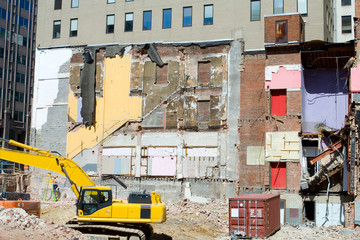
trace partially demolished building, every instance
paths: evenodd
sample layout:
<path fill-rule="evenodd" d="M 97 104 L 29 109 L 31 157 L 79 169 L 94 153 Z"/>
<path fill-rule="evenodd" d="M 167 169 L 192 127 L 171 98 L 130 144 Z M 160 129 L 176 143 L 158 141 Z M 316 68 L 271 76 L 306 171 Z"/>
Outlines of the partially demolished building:
<path fill-rule="evenodd" d="M 357 63 L 353 41 L 333 44 L 323 41 L 331 35 L 325 27 L 319 29 L 320 24 L 311 25 L 310 14 L 307 23 L 307 40 L 305 34 L 304 13 L 268 15 L 259 22 L 264 30 L 264 45 L 248 39 L 257 34 L 238 25 L 227 31 L 214 24 L 219 33 L 216 38 L 207 31 L 203 35 L 173 28 L 180 32 L 179 41 L 162 41 L 148 31 L 136 32 L 116 38 L 106 35 L 103 43 L 96 34 L 93 40 L 77 38 L 45 39 L 40 41 L 36 58 L 31 142 L 34 147 L 54 150 L 75 160 L 87 171 L 91 172 L 106 184 L 113 185 L 107 175 L 118 175 L 133 190 L 157 190 L 167 202 L 183 197 L 201 201 L 215 198 L 224 200 L 239 193 L 258 192 L 272 192 L 281 194 L 281 223 L 300 224 L 310 220 L 319 226 L 342 224 L 352 226 L 357 220 L 358 160 L 357 106 L 358 100 Z M 227 3 L 220 7 L 215 0 L 211 5 L 225 12 L 224 7 L 236 3 Z M 65 17 L 55 11 L 54 22 Z M 117 193 L 123 196 L 127 195 L 125 190 L 118 188 Z M 42 13 L 49 7 L 49 3 L 44 3 Z M 112 10 L 108 5 L 105 12 L 110 14 Z M 39 34 L 46 32 L 45 26 Z M 318 32 L 325 33 L 319 38 Z M 166 39 L 170 36 L 158 35 Z M 199 25 L 193 24 L 200 31 Z"/>

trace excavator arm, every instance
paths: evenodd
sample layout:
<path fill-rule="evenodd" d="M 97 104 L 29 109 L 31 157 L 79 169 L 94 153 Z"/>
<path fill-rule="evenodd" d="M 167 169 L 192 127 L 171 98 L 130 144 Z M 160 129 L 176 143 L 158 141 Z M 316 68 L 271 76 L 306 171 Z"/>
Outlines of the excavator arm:
<path fill-rule="evenodd" d="M 71 187 L 75 194 L 77 198 L 79 198 L 80 192 L 80 188 L 86 186 L 97 186 L 93 181 L 79 165 L 74 161 L 68 158 L 61 156 L 56 156 L 49 151 L 35 148 L 12 140 L 7 140 L 1 138 L 1 140 L 7 141 L 11 145 L 19 147 L 31 151 L 27 152 L 21 151 L 4 148 L 0 148 L 0 159 L 18 163 L 35 167 L 47 170 L 61 174 L 68 178 L 71 184 Z"/>

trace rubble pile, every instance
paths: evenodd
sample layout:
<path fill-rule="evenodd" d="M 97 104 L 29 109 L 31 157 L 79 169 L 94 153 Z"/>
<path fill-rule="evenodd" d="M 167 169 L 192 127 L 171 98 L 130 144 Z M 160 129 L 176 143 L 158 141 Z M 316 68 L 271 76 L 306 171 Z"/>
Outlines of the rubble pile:
<path fill-rule="evenodd" d="M 168 211 L 167 213 L 168 217 L 182 216 L 184 221 L 197 219 L 202 216 L 204 217 L 206 221 L 216 227 L 220 230 L 225 232 L 228 231 L 228 204 L 218 201 L 212 201 L 205 203 L 198 203 L 189 201 L 186 199 L 179 201 L 167 205 Z"/>
<path fill-rule="evenodd" d="M 352 230 L 345 228 L 341 225 L 337 226 L 325 227 L 314 227 L 312 228 L 304 226 L 299 226 L 283 225 L 279 231 L 269 238 L 271 240 L 279 240 L 277 239 L 283 240 L 291 238 L 294 239 L 299 239 L 310 240 L 314 239 L 318 240 L 353 239 L 360 239 L 360 233 L 359 229 Z"/>
<path fill-rule="evenodd" d="M 81 239 L 83 240 L 88 239 L 79 232 L 61 225 L 54 224 L 53 222 L 47 222 L 44 220 L 40 219 L 33 215 L 28 215 L 25 210 L 18 208 L 13 208 L 7 209 L 1 206 L 0 207 L 0 222 L 1 228 L 0 228 L 3 233 L 11 233 L 12 237 L 7 239 L 18 239 L 14 236 L 18 235 L 32 239 L 46 239 L 63 240 L 67 239 L 71 240 L 76 239 Z"/>

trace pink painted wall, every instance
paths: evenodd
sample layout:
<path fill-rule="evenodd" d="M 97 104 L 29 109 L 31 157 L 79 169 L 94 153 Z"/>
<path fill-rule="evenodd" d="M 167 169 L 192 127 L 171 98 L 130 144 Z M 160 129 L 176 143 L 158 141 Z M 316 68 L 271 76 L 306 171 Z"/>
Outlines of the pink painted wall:
<path fill-rule="evenodd" d="M 280 67 L 277 73 L 272 72 L 271 75 L 271 80 L 266 80 L 265 83 L 265 89 L 294 89 L 301 88 L 301 71 L 295 70 L 288 70 L 284 67 Z"/>
<path fill-rule="evenodd" d="M 360 92 L 360 65 L 358 65 L 357 68 L 351 68 L 350 88 L 351 92 Z"/>
<path fill-rule="evenodd" d="M 151 167 L 151 171 L 150 175 L 155 176 L 175 176 L 176 172 L 176 157 L 151 157 L 152 163 Z"/>

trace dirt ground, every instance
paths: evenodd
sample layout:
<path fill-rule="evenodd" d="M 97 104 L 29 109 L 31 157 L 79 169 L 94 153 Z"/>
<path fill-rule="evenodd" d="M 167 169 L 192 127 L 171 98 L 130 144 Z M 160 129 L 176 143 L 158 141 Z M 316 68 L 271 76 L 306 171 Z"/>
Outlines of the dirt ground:
<path fill-rule="evenodd" d="M 201 204 L 183 200 L 167 205 L 167 222 L 160 224 L 153 224 L 154 232 L 152 240 L 229 240 L 231 239 L 228 232 L 228 207 L 226 203 L 216 202 L 217 201 Z M 41 219 L 31 216 L 26 216 L 27 214 L 20 211 L 8 211 L 0 208 L 0 240 L 4 239 L 9 240 L 31 239 L 40 240 L 60 240 L 67 239 L 72 240 L 77 238 L 80 240 L 86 240 L 87 238 L 76 231 L 66 228 L 64 225 L 66 221 L 74 217 L 76 209 L 73 200 L 55 202 L 42 202 Z M 281 239 L 327 240 L 338 239 L 360 239 L 360 229 L 346 229 L 341 226 L 335 226 L 326 228 L 322 228 L 299 226 L 291 226 L 285 225 L 268 239 L 274 240 Z"/>

